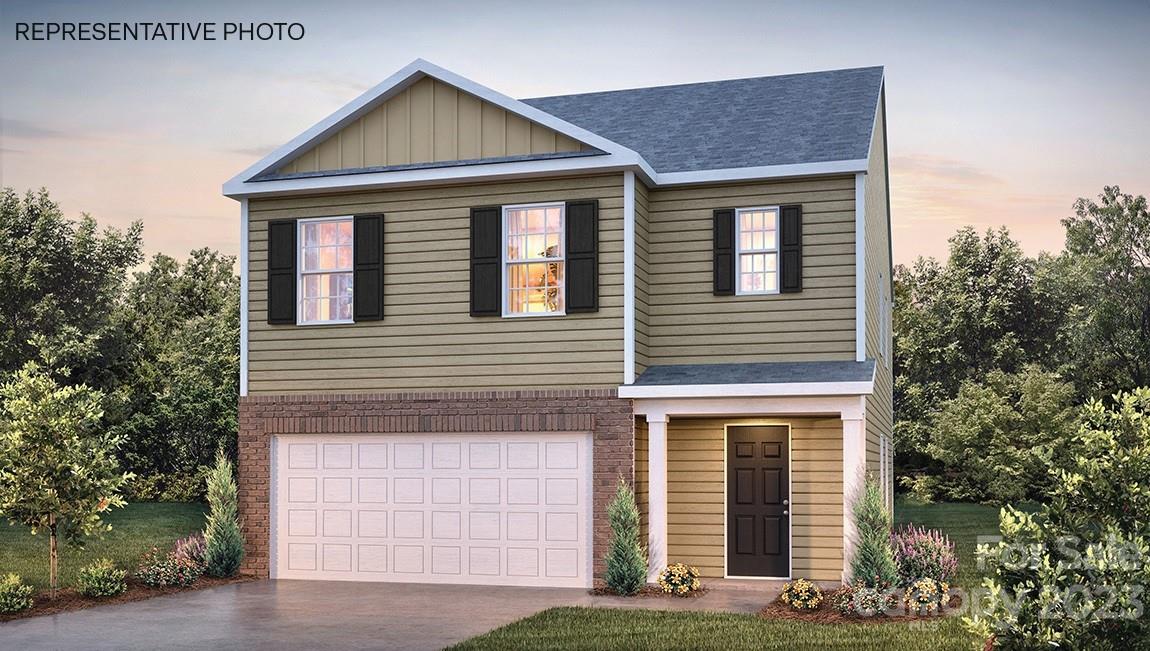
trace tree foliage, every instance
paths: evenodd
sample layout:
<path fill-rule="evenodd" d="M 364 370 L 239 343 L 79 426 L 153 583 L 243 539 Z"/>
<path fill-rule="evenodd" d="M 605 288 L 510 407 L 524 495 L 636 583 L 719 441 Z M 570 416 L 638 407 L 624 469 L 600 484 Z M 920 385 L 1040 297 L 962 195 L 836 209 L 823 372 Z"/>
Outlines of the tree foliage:
<path fill-rule="evenodd" d="M 82 547 L 84 537 L 110 530 L 100 517 L 107 508 L 124 504 L 119 492 L 132 475 L 122 472 L 115 455 L 121 441 L 102 427 L 102 393 L 83 385 L 62 387 L 44 370 L 30 362 L 0 389 L 0 513 L 12 522 L 30 527 L 33 534 L 46 529 L 51 541 L 50 577 L 53 594 L 57 587 L 56 542 L 58 538 Z"/>
<path fill-rule="evenodd" d="M 885 589 L 897 584 L 899 577 L 890 543 L 892 522 L 891 516 L 885 506 L 881 486 L 871 477 L 867 477 L 864 486 L 853 507 L 853 513 L 857 537 L 857 543 L 851 561 L 851 571 L 855 581 L 862 581 L 867 587 Z"/>
<path fill-rule="evenodd" d="M 628 484 L 620 477 L 615 496 L 608 505 L 608 517 L 612 533 L 612 537 L 606 560 L 606 574 L 605 579 L 608 587 L 619 595 L 629 595 L 637 593 L 646 583 L 647 569 L 647 556 L 640 542 L 640 516 L 633 492 Z"/>
<path fill-rule="evenodd" d="M 205 547 L 204 556 L 205 571 L 211 576 L 222 577 L 232 576 L 239 571 L 243 557 L 243 539 L 239 519 L 237 489 L 235 481 L 233 465 L 222 449 L 217 456 L 216 463 L 207 479 L 207 497 L 210 510 L 204 534 Z"/>

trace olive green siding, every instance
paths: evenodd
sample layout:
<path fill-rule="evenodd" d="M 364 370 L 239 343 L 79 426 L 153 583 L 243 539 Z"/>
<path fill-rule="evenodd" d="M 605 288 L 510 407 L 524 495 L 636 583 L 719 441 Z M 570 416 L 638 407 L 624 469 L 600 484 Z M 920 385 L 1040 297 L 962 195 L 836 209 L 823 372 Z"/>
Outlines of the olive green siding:
<path fill-rule="evenodd" d="M 835 360 L 855 359 L 854 180 L 853 176 L 717 185 L 656 188 L 649 192 L 648 279 L 649 320 L 647 330 L 647 353 L 650 364 L 679 364 Z M 714 296 L 712 282 L 712 214 L 715 209 L 782 205 L 794 203 L 803 205 L 803 289 L 801 293 L 745 296 Z"/>
<path fill-rule="evenodd" d="M 623 245 L 622 174 L 297 197 L 250 200 L 249 393 L 464 390 L 619 386 L 623 372 Z M 600 207 L 599 312 L 550 317 L 477 318 L 469 316 L 469 215 L 471 207 L 569 200 L 598 198 Z M 330 326 L 267 325 L 267 222 L 272 219 L 313 217 L 384 212 L 385 317 L 382 321 Z"/>
<path fill-rule="evenodd" d="M 867 358 L 876 360 L 874 391 L 866 400 L 867 467 L 877 480 L 880 476 L 882 444 L 880 439 L 885 435 L 890 442 L 893 426 L 893 377 L 890 358 L 893 353 L 889 322 L 890 314 L 892 261 L 890 257 L 889 216 L 885 146 L 885 128 L 881 102 L 875 123 L 864 191 L 865 213 L 865 284 L 866 324 L 865 349 Z M 894 454 L 888 449 L 886 463 L 890 469 Z M 886 492 L 892 496 L 892 478 L 888 477 Z M 884 297 L 888 312 L 883 312 Z"/>
<path fill-rule="evenodd" d="M 281 167 L 277 172 L 285 174 L 446 161 L 469 160 L 531 154 L 545 154 L 582 151 L 586 145 L 432 78 L 424 77 L 410 86 Z"/>
<path fill-rule="evenodd" d="M 668 563 L 683 562 L 698 567 L 704 577 L 723 578 L 725 562 L 725 514 L 726 510 L 724 429 L 726 425 L 775 423 L 791 425 L 791 474 L 792 576 L 822 581 L 839 581 L 843 572 L 842 421 L 830 418 L 793 418 L 762 420 L 710 418 L 671 418 L 668 424 Z M 647 429 L 636 424 L 636 488 L 641 513 L 647 513 Z"/>
<path fill-rule="evenodd" d="M 649 313 L 649 275 L 648 268 L 650 263 L 649 248 L 649 189 L 640 181 L 636 179 L 635 184 L 635 354 L 635 373 L 637 378 L 649 364 L 649 348 L 648 333 L 650 320 Z"/>

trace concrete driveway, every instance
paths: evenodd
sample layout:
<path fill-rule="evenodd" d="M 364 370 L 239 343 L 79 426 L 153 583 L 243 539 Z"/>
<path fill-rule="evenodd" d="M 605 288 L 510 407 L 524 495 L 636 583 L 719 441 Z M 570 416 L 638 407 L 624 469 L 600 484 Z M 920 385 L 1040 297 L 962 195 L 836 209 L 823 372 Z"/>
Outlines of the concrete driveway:
<path fill-rule="evenodd" d="M 627 598 L 593 597 L 583 589 L 495 587 L 415 584 L 290 581 L 262 581 L 238 584 L 0 624 L 0 649 L 398 649 L 413 651 L 439 649 L 552 607 L 574 605 L 753 612 L 766 603 L 762 593 L 733 590 L 714 590 L 699 599 Z"/>

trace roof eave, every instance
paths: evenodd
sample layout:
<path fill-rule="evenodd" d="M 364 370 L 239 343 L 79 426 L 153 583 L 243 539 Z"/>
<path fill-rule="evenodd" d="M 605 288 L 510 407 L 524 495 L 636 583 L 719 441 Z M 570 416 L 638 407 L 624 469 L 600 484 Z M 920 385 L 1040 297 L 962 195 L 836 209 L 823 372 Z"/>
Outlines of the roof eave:
<path fill-rule="evenodd" d="M 836 396 L 861 396 L 873 394 L 873 380 L 852 382 L 818 382 L 731 384 L 659 385 L 623 385 L 618 388 L 618 397 L 629 399 L 759 397 Z"/>

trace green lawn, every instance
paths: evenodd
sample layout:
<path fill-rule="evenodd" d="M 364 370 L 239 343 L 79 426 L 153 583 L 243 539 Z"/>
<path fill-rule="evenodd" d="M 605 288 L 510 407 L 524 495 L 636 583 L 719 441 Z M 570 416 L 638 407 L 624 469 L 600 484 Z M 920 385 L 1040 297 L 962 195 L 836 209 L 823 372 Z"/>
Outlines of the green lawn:
<path fill-rule="evenodd" d="M 609 609 L 605 608 L 554 608 L 452 647 L 452 651 L 536 649 L 650 649 L 654 651 L 677 649 L 915 649 L 970 651 L 975 640 L 965 633 L 956 619 L 916 624 L 882 624 L 830 625 L 767 619 L 752 615 Z"/>
<path fill-rule="evenodd" d="M 100 539 L 90 538 L 83 552 L 61 544 L 60 549 L 60 586 L 70 586 L 77 570 L 98 558 L 107 557 L 124 569 L 134 569 L 140 556 L 154 546 L 166 549 L 177 539 L 203 529 L 207 507 L 201 504 L 173 503 L 134 503 L 122 509 L 113 509 L 105 518 L 114 528 Z M 38 587 L 48 587 L 48 538 L 42 533 L 32 536 L 28 529 L 0 522 L 0 574 L 15 572 L 27 582 Z"/>
<path fill-rule="evenodd" d="M 953 617 L 931 622 L 842 625 L 830 625 L 767 619 L 752 615 L 626 610 L 599 608 L 554 608 L 462 643 L 454 650 L 515 649 L 645 649 L 660 650 L 677 648 L 700 649 L 926 649 L 936 651 L 973 649 L 977 641 L 964 631 L 959 620 Z M 997 533 L 998 508 L 966 504 L 919 504 L 900 499 L 896 504 L 896 521 L 900 524 L 912 523 L 945 531 L 955 543 L 959 559 L 959 585 L 974 587 L 979 581 L 973 555 L 977 537 Z"/>

